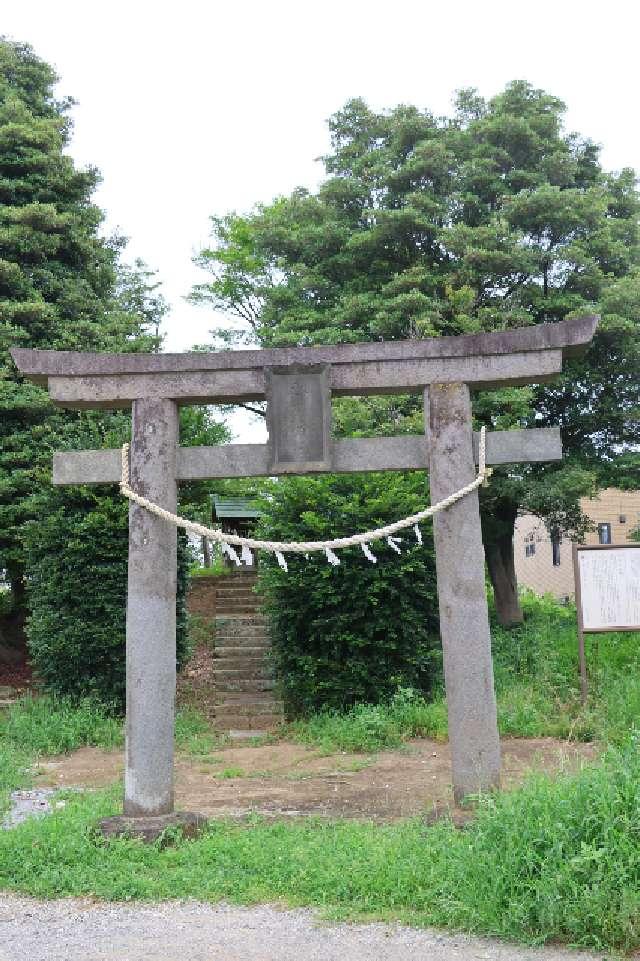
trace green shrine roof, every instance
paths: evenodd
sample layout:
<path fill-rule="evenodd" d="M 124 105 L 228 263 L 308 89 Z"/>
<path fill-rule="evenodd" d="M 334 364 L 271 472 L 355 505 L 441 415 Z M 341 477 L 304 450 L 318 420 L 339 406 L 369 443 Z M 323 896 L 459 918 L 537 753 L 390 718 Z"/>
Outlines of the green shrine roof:
<path fill-rule="evenodd" d="M 246 497 L 221 497 L 215 494 L 211 496 L 214 514 L 218 519 L 227 518 L 259 518 L 263 513 L 257 508 L 253 499 Z"/>

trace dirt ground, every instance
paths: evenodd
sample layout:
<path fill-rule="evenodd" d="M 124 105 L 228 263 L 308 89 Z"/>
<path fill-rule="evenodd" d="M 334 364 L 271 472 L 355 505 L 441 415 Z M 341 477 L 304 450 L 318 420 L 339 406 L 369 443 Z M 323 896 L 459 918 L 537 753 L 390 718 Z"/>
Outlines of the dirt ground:
<path fill-rule="evenodd" d="M 176 804 L 179 809 L 195 811 L 211 816 L 243 816 L 251 812 L 275 817 L 309 815 L 372 819 L 380 822 L 415 816 L 438 817 L 450 810 L 456 820 L 465 821 L 465 812 L 454 812 L 450 784 L 450 757 L 448 744 L 418 738 L 400 749 L 369 756 L 342 753 L 326 756 L 313 749 L 286 741 L 262 746 L 228 746 L 204 759 L 178 755 L 176 766 Z M 530 771 L 558 772 L 573 771 L 598 755 L 596 745 L 570 743 L 549 739 L 502 739 L 504 788 L 516 787 Z M 73 786 L 98 787 L 113 783 L 123 775 L 123 754 L 86 747 L 71 754 L 40 762 L 36 786 L 68 787 Z"/>

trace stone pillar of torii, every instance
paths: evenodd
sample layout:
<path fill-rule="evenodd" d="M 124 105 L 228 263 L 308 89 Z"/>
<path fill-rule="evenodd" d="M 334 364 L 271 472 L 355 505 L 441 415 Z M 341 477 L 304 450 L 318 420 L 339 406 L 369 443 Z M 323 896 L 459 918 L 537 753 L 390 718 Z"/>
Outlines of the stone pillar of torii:
<path fill-rule="evenodd" d="M 176 514 L 178 482 L 204 479 L 295 474 L 428 469 L 432 502 L 439 501 L 474 479 L 479 437 L 473 433 L 470 392 L 549 381 L 561 371 L 563 358 L 586 350 L 598 323 L 590 316 L 509 331 L 428 339 L 335 346 L 168 354 L 118 354 L 14 349 L 11 356 L 27 379 L 48 387 L 50 398 L 58 406 L 69 408 L 132 408 L 130 463 L 131 488 L 167 510 Z M 176 528 L 135 504 L 130 505 L 126 651 L 127 715 L 123 826 L 144 822 L 157 830 L 181 817 L 174 812 L 173 761 L 175 683 Z M 437 580 L 455 801 L 499 786 L 500 758 L 478 497 L 475 491 L 433 518 Z M 418 393 L 425 395 L 425 435 L 336 440 L 331 437 L 331 396 Z M 229 404 L 267 399 L 268 444 L 180 448 L 177 409 L 186 404 Z M 486 432 L 487 463 L 491 465 L 558 460 L 562 455 L 559 428 Z M 121 475 L 121 450 L 55 453 L 52 481 L 56 484 L 117 484 Z"/>

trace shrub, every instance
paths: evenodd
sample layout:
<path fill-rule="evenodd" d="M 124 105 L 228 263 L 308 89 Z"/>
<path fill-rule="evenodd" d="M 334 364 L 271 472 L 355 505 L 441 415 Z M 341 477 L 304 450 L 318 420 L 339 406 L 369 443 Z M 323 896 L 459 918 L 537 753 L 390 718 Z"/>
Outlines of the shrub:
<path fill-rule="evenodd" d="M 80 487 L 51 490 L 40 499 L 41 515 L 39 520 L 28 525 L 25 535 L 27 576 L 30 610 L 27 631 L 32 662 L 47 691 L 63 696 L 92 697 L 119 708 L 123 705 L 125 690 L 125 617 L 127 582 L 128 530 L 128 506 L 124 499 L 110 493 Z M 186 589 L 189 563 L 185 540 L 181 535 L 178 556 L 177 647 L 178 666 L 183 662 L 187 653 Z"/>
<path fill-rule="evenodd" d="M 283 571 L 272 556 L 261 557 L 260 580 L 271 628 L 275 666 L 289 714 L 296 716 L 318 708 L 344 709 L 358 702 L 377 703 L 385 700 L 400 686 L 427 692 L 440 665 L 434 559 L 430 526 L 422 525 L 423 545 L 418 545 L 413 530 L 403 532 L 400 556 L 383 540 L 371 544 L 378 563 L 368 561 L 359 547 L 339 551 L 340 566 L 331 566 L 323 554 L 287 555 L 288 572 Z M 272 495 L 264 504 L 259 536 L 279 540 L 320 540 L 366 531 L 420 510 L 428 502 L 423 474 L 395 475 L 370 474 L 363 477 L 346 475 L 317 478 L 292 478 L 275 485 Z"/>

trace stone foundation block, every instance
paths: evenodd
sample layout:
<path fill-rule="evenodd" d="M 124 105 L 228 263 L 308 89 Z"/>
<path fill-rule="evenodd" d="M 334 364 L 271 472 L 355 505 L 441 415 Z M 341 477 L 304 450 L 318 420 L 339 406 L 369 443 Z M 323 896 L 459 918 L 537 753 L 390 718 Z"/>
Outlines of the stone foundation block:
<path fill-rule="evenodd" d="M 168 828 L 178 828 L 184 838 L 194 839 L 208 822 L 204 815 L 191 812 L 176 812 L 171 814 L 147 817 L 134 817 L 119 815 L 102 819 L 99 823 L 101 833 L 107 838 L 129 837 L 138 838 L 147 843 L 151 843 L 158 839 Z"/>

